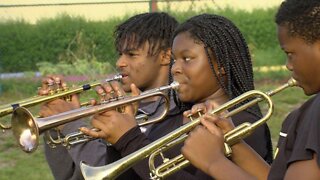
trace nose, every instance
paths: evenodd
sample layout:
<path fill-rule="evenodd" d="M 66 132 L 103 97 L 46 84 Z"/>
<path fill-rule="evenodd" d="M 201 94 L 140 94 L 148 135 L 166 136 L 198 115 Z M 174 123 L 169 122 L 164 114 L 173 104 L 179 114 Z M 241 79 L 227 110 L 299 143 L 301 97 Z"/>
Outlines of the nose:
<path fill-rule="evenodd" d="M 127 66 L 127 62 L 125 56 L 122 54 L 118 59 L 116 63 L 116 67 L 119 68 L 126 67 Z"/>
<path fill-rule="evenodd" d="M 172 66 L 171 71 L 172 75 L 182 74 L 180 73 L 182 73 L 182 63 L 178 60 L 176 60 Z"/>
<path fill-rule="evenodd" d="M 290 71 L 294 70 L 293 69 L 293 67 L 291 63 L 290 64 L 290 60 L 287 59 L 286 64 L 286 68 Z"/>

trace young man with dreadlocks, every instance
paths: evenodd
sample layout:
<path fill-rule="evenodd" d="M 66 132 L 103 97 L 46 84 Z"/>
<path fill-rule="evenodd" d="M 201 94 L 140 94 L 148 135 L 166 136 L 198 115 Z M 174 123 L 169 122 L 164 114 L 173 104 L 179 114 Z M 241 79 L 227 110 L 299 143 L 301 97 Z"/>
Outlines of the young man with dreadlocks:
<path fill-rule="evenodd" d="M 279 43 L 282 49 L 287 55 L 287 60 L 286 65 L 288 70 L 292 72 L 292 77 L 296 79 L 299 85 L 303 90 L 306 95 L 314 95 L 299 108 L 291 112 L 283 122 L 277 147 L 276 157 L 271 167 L 256 155 L 256 153 L 243 142 L 239 142 L 232 147 L 233 152 L 232 159 L 228 159 L 224 156 L 223 149 L 223 132 L 232 129 L 232 124 L 227 120 L 217 117 L 212 117 L 208 116 L 202 120 L 202 124 L 207 128 L 199 128 L 191 133 L 183 149 L 183 153 L 194 165 L 213 177 L 220 179 L 306 179 L 320 179 L 320 143 L 319 139 L 320 135 L 320 31 L 320 4 L 319 0 L 285 0 L 281 5 L 276 15 L 276 20 Z M 202 144 L 204 148 L 200 151 L 191 146 Z M 198 143 L 202 139 L 210 139 L 210 142 L 202 143 Z M 195 152 L 198 156 L 193 156 Z"/>
<path fill-rule="evenodd" d="M 115 46 L 119 54 L 119 58 L 116 65 L 123 77 L 121 81 L 122 89 L 116 81 L 99 87 L 95 90 L 104 98 L 109 98 L 112 96 L 121 96 L 133 89 L 132 94 L 137 94 L 137 88 L 144 91 L 169 84 L 169 67 L 171 55 L 171 38 L 175 29 L 178 24 L 174 18 L 165 13 L 145 13 L 134 16 L 117 26 L 115 33 Z M 106 146 L 103 140 L 99 139 L 80 144 L 75 145 L 68 149 L 59 145 L 54 150 L 45 145 L 45 154 L 55 179 L 83 179 L 79 166 L 81 160 L 92 166 L 99 166 L 107 164 L 140 148 L 150 141 L 158 138 L 178 126 L 179 119 L 182 119 L 182 112 L 174 106 L 173 99 L 170 106 L 170 111 L 165 120 L 157 124 L 142 128 L 136 127 L 136 123 L 135 119 L 127 119 L 124 114 L 114 111 L 110 111 L 94 116 L 92 125 L 102 130 L 98 133 L 104 133 L 110 138 L 104 138 L 114 146 Z M 72 101 L 68 102 L 61 99 L 50 102 L 43 105 L 40 112 L 42 116 L 48 116 L 79 107 L 79 102 L 77 97 L 73 96 Z M 150 120 L 162 113 L 165 106 L 164 101 L 161 97 L 160 99 L 149 99 L 139 104 L 139 108 L 136 114 L 146 114 Z M 141 165 L 137 165 L 134 169 L 120 177 L 125 179 L 140 178 L 149 179 L 149 171 L 146 163 Z M 85 126 L 84 121 L 74 121 L 63 126 L 60 131 L 62 136 L 77 131 L 79 127 Z M 60 86 L 64 84 L 61 78 L 53 75 L 43 79 L 43 86 L 38 93 L 42 94 L 46 94 L 48 89 L 48 82 L 52 83 L 56 82 Z M 104 118 L 107 122 L 103 122 Z"/>

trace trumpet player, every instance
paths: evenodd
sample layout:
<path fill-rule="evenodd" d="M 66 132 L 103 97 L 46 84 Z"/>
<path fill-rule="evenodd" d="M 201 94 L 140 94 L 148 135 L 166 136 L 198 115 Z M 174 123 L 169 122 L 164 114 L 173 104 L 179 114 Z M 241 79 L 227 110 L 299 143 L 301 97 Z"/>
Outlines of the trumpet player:
<path fill-rule="evenodd" d="M 319 137 L 320 127 L 319 123 L 320 117 L 319 109 L 320 105 L 320 99 L 319 95 L 320 89 L 320 26 L 319 22 L 320 16 L 320 2 L 317 0 L 301 1 L 297 0 L 284 0 L 280 6 L 275 18 L 280 46 L 287 56 L 286 66 L 288 70 L 292 72 L 292 76 L 297 80 L 298 84 L 303 90 L 306 95 L 313 96 L 297 109 L 293 111 L 287 116 L 282 125 L 274 161 L 271 167 L 260 158 L 258 157 L 256 152 L 249 148 L 246 143 L 242 141 L 232 146 L 233 154 L 231 159 L 227 159 L 224 155 L 223 150 L 223 133 L 232 129 L 232 124 L 228 121 L 215 116 L 208 116 L 202 119 L 201 121 L 205 128 L 198 128 L 190 134 L 182 151 L 186 158 L 190 160 L 194 165 L 213 177 L 219 179 L 286 179 L 320 179 L 320 160 L 319 156 L 320 150 Z M 204 148 L 196 150 L 194 146 L 202 144 Z"/>
<path fill-rule="evenodd" d="M 254 89 L 254 84 L 251 60 L 247 45 L 240 31 L 231 21 L 224 17 L 212 14 L 202 14 L 189 19 L 180 25 L 175 32 L 172 47 L 173 63 L 171 72 L 175 81 L 179 82 L 177 105 L 186 107 L 190 110 L 184 112 L 185 117 L 184 122 L 189 121 L 189 115 L 196 115 L 204 106 L 196 104 L 212 101 L 218 106 L 227 102 L 243 93 Z M 270 163 L 272 162 L 272 146 L 268 127 L 265 125 L 258 128 L 254 136 L 244 139 L 257 152 L 261 158 Z M 261 113 L 259 106 L 255 105 L 233 116 L 232 119 L 234 124 L 241 124 L 246 121 L 254 122 L 260 119 Z M 203 173 L 203 169 L 195 171 L 193 178 L 202 179 L 211 179 L 211 177 Z M 178 171 L 175 176 L 179 177 L 182 173 Z M 203 146 L 193 147 L 202 150 Z M 194 154 L 195 158 L 200 154 Z M 238 104 L 235 108 L 242 104 Z"/>
<path fill-rule="evenodd" d="M 175 107 L 173 101 L 171 106 L 170 111 L 166 119 L 160 123 L 139 128 L 134 118 L 134 114 L 144 114 L 151 118 L 155 116 L 163 110 L 164 106 L 164 99 L 148 99 L 140 104 L 138 110 L 134 107 L 128 106 L 124 108 L 124 112 L 110 111 L 95 115 L 92 121 L 92 125 L 102 131 L 94 132 L 83 127 L 83 131 L 94 137 L 103 138 L 72 146 L 69 150 L 59 145 L 54 149 L 45 146 L 45 154 L 49 165 L 55 179 L 83 179 L 79 168 L 80 160 L 85 161 L 89 164 L 94 166 L 105 165 L 144 145 L 148 141 L 155 139 L 171 129 L 169 128 L 174 126 L 177 119 L 182 118 L 182 113 Z M 145 13 L 143 14 L 135 15 L 116 27 L 115 32 L 115 45 L 119 55 L 116 65 L 123 78 L 120 83 L 114 82 L 108 83 L 96 88 L 96 92 L 105 100 L 122 96 L 131 91 L 132 95 L 136 95 L 140 92 L 169 84 L 169 68 L 171 53 L 171 38 L 174 30 L 178 23 L 174 18 L 165 13 Z M 48 116 L 71 109 L 80 107 L 77 95 L 73 95 L 70 102 L 59 99 L 43 105 L 40 112 L 42 116 Z M 64 136 L 77 130 L 85 125 L 83 121 L 75 121 L 58 128 L 60 136 Z M 134 168 L 130 173 L 124 174 L 121 178 L 128 179 L 149 177 L 146 163 L 145 166 Z M 44 94 L 48 93 L 48 83 L 54 83 L 63 88 L 65 84 L 61 78 L 52 76 L 44 79 L 43 87 L 39 90 L 40 94 Z M 106 146 L 105 140 L 113 146 Z M 132 114 L 131 118 L 127 118 L 127 114 Z M 56 134 L 55 130 L 52 130 L 51 135 Z"/>

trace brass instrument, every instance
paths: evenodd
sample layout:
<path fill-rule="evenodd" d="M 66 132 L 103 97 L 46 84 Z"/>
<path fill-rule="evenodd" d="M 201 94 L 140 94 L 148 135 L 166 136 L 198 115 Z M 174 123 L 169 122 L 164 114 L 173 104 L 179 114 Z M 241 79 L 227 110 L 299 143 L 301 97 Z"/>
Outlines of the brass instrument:
<path fill-rule="evenodd" d="M 87 165 L 83 162 L 80 163 L 80 167 L 84 178 L 88 180 L 95 179 L 114 179 L 119 175 L 130 168 L 139 161 L 149 156 L 154 157 L 162 152 L 156 151 L 159 149 L 166 149 L 183 141 L 187 138 L 187 133 L 200 124 L 200 117 L 195 119 L 190 118 L 192 121 L 180 127 L 168 134 L 162 137 L 137 151 L 134 152 L 113 163 L 104 166 L 96 167 L 92 167 Z M 231 154 L 231 148 L 229 148 L 243 138 L 248 136 L 258 127 L 265 123 L 270 117 L 273 111 L 273 104 L 270 96 L 271 96 L 289 87 L 295 86 L 297 84 L 294 79 L 290 79 L 286 84 L 272 91 L 264 93 L 260 91 L 254 90 L 249 91 L 231 100 L 210 112 L 212 114 L 218 114 L 244 101 L 254 98 L 254 99 L 235 109 L 227 113 L 224 117 L 230 117 L 263 100 L 267 100 L 268 109 L 264 117 L 252 124 L 248 123 L 244 123 L 237 127 L 233 130 L 225 134 L 225 140 L 226 154 Z M 182 156 L 184 155 L 180 155 L 171 160 L 166 159 L 164 163 L 157 168 L 155 168 L 154 159 L 149 159 L 150 175 L 152 179 L 160 179 L 172 174 L 190 164 L 191 163 Z"/>
<path fill-rule="evenodd" d="M 65 147 L 69 149 L 70 147 L 75 145 L 78 144 L 88 142 L 88 141 L 96 139 L 83 133 L 84 132 L 79 131 L 68 134 L 63 138 L 61 138 L 59 133 L 56 134 L 58 135 L 57 139 L 53 139 L 50 134 L 49 131 L 46 131 L 45 134 L 46 143 L 50 146 L 48 147 L 55 148 L 56 146 L 56 145 L 60 144 Z M 142 115 L 137 115 L 135 118 L 138 123 L 139 127 L 140 126 L 146 125 L 143 123 L 146 122 L 148 120 L 148 116 L 144 114 L 140 114 Z M 162 114 L 162 115 L 151 121 L 160 121 L 162 117 L 163 119 L 164 114 Z M 99 131 L 99 129 L 93 128 L 91 129 L 94 131 Z"/>
<path fill-rule="evenodd" d="M 41 103 L 48 102 L 58 98 L 67 97 L 73 94 L 81 93 L 82 92 L 90 89 L 97 86 L 101 85 L 101 83 L 99 82 L 94 82 L 96 83 L 82 85 L 81 87 L 76 88 L 68 90 L 63 90 L 59 89 L 57 92 L 47 96 L 36 96 L 32 97 L 16 102 L 0 106 L 0 117 L 2 117 L 13 113 L 14 110 L 19 107 L 26 107 L 24 108 L 31 107 L 37 105 Z M 117 80 L 120 80 L 122 77 L 122 75 L 115 75 L 114 77 L 106 79 L 102 82 L 109 82 Z M 10 124 L 9 126 L 4 125 L 0 123 L 0 129 L 9 129 L 11 128 Z"/>
<path fill-rule="evenodd" d="M 118 100 L 113 101 L 104 103 L 99 105 L 84 107 L 77 109 L 65 112 L 48 117 L 44 118 L 34 118 L 30 111 L 23 107 L 16 108 L 14 112 L 13 111 L 12 122 L 11 120 L 13 134 L 23 151 L 30 153 L 34 151 L 38 147 L 39 143 L 39 135 L 43 132 L 47 130 L 69 122 L 77 120 L 81 118 L 90 116 L 94 114 L 99 113 L 113 109 L 119 108 L 132 103 L 145 99 L 156 96 L 163 96 L 166 103 L 166 107 L 161 115 L 157 118 L 142 123 L 141 125 L 145 125 L 157 122 L 165 117 L 168 112 L 169 108 L 169 100 L 165 93 L 161 92 L 165 90 L 177 88 L 179 84 L 177 82 L 173 82 L 172 84 L 158 88 L 153 89 L 142 93 L 138 96 L 126 97 L 119 97 Z"/>

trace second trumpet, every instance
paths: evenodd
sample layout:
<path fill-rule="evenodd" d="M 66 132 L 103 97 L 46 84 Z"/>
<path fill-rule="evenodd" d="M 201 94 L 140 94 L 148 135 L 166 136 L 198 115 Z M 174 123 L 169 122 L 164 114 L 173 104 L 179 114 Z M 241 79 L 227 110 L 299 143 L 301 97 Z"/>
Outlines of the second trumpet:
<path fill-rule="evenodd" d="M 152 97 L 157 96 L 164 97 L 167 106 L 164 111 L 156 121 L 157 122 L 162 119 L 167 114 L 169 107 L 169 100 L 167 96 L 163 91 L 170 89 L 176 89 L 180 85 L 176 82 L 174 82 L 169 85 L 164 86 L 143 92 L 138 96 L 122 97 L 115 101 L 105 103 L 98 105 L 80 108 L 44 118 L 36 118 L 32 115 L 30 111 L 25 108 L 21 107 L 17 108 L 13 113 L 12 119 L 11 121 L 13 134 L 22 150 L 29 153 L 35 151 L 39 144 L 39 135 L 45 131 L 63 124 L 77 120 L 81 118 L 90 116 L 94 114 L 99 113 L 124 106 L 130 104 Z M 149 120 L 148 124 L 156 122 L 154 120 Z"/>

